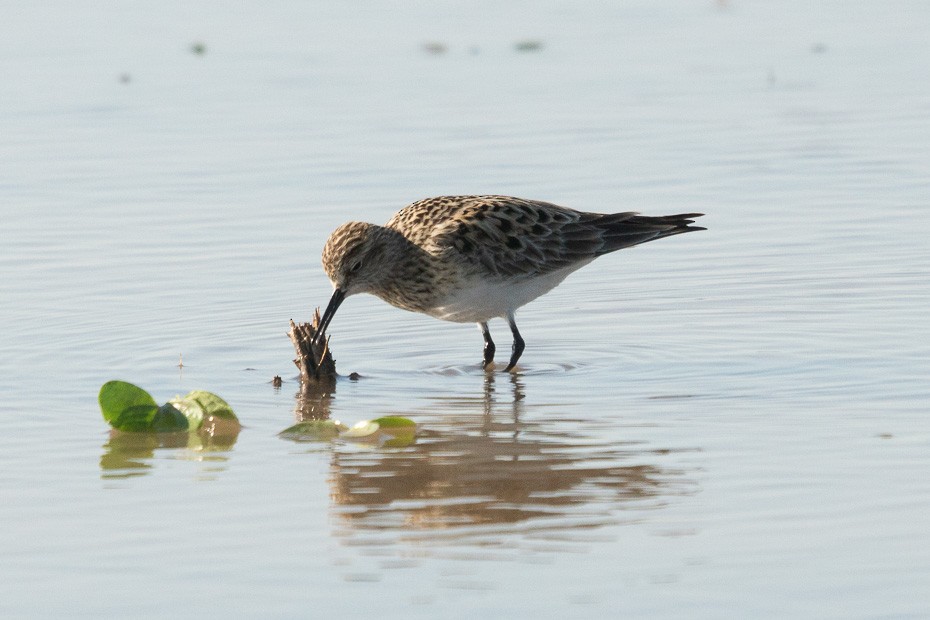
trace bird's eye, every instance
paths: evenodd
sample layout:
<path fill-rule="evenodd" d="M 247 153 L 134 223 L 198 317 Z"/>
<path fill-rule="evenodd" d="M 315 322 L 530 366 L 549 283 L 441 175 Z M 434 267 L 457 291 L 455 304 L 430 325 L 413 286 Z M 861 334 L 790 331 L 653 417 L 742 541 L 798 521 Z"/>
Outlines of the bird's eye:
<path fill-rule="evenodd" d="M 362 261 L 359 260 L 352 264 L 352 265 L 350 269 L 351 272 L 356 272 L 360 270 L 362 266 Z"/>

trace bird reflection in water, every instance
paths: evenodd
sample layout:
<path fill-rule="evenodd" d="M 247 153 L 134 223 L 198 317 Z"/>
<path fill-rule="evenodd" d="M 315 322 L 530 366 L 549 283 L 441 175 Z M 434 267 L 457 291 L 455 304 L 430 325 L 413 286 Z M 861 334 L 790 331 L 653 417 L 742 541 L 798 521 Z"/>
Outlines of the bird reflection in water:
<path fill-rule="evenodd" d="M 680 470 L 659 465 L 656 461 L 673 459 L 672 451 L 652 449 L 640 442 L 621 441 L 600 435 L 590 420 L 556 418 L 551 407 L 527 423 L 524 387 L 518 374 L 509 376 L 509 390 L 499 390 L 493 374 L 486 374 L 481 397 L 441 398 L 423 415 L 413 416 L 420 425 L 416 443 L 398 450 L 366 450 L 350 444 L 335 444 L 332 457 L 331 499 L 346 544 L 366 544 L 354 537 L 386 536 L 432 544 L 447 543 L 485 545 L 502 544 L 501 535 L 517 533 L 535 536 L 573 537 L 584 531 L 635 517 L 622 515 L 623 510 L 659 508 L 669 496 L 689 494 L 696 487 Z"/>

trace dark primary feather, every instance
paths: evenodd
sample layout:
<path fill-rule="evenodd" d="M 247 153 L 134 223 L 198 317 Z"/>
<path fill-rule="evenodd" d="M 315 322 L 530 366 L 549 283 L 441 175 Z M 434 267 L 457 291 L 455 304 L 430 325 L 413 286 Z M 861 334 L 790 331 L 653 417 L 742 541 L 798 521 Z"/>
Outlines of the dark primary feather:
<path fill-rule="evenodd" d="M 594 254 L 597 256 L 657 239 L 693 231 L 706 230 L 703 226 L 692 226 L 694 219 L 704 214 L 692 213 L 656 217 L 644 216 L 632 212 L 606 215 L 586 214 L 592 217 L 591 224 L 601 231 L 604 246 Z"/>

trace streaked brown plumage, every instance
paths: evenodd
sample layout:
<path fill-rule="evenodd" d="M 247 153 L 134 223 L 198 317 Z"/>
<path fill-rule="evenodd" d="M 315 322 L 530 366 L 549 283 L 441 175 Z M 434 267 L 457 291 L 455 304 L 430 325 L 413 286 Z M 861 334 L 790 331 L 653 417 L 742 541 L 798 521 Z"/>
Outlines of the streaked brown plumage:
<path fill-rule="evenodd" d="M 570 273 L 606 253 L 658 239 L 705 228 L 692 225 L 698 213 L 656 217 L 642 216 L 632 212 L 609 214 L 581 212 L 548 203 L 504 196 L 443 196 L 417 201 L 398 211 L 385 226 L 350 221 L 333 231 L 323 250 L 323 265 L 336 290 L 321 320 L 320 338 L 344 297 L 367 291 L 397 307 L 455 322 L 477 322 L 485 339 L 484 366 L 492 361 L 495 349 L 486 324 L 491 318 L 506 317 L 515 340 L 507 370 L 513 369 L 525 346 L 513 319 L 516 309 L 557 286 Z"/>

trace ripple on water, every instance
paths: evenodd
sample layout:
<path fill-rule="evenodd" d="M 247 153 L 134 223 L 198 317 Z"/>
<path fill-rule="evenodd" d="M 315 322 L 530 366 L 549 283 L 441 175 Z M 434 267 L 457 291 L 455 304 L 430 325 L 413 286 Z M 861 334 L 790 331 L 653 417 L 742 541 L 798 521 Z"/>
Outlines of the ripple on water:
<path fill-rule="evenodd" d="M 454 365 L 431 367 L 427 367 L 419 371 L 424 374 L 454 377 L 459 376 L 481 376 L 490 373 L 502 374 L 504 364 L 497 364 L 493 370 L 487 370 L 479 364 L 472 365 Z M 583 370 L 591 364 L 583 363 L 569 363 L 547 363 L 517 364 L 516 374 L 530 376 L 554 374 Z"/>

